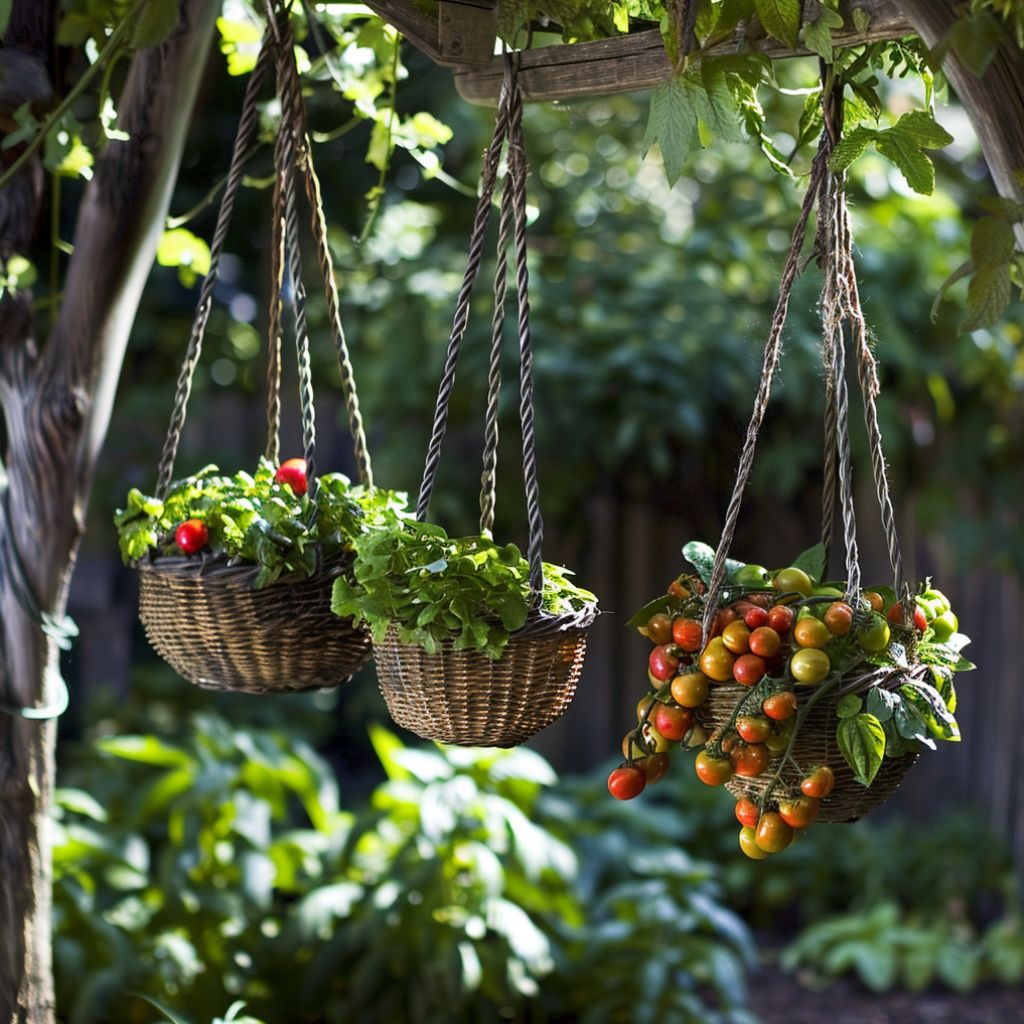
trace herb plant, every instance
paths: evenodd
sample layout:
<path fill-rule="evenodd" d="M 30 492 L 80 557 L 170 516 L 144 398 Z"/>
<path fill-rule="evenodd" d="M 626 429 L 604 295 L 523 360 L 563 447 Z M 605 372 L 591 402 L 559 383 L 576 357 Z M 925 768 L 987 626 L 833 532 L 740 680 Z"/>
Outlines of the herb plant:
<path fill-rule="evenodd" d="M 405 496 L 387 490 L 354 485 L 340 472 L 320 476 L 315 511 L 308 494 L 297 495 L 289 486 L 275 482 L 275 466 L 262 458 L 254 475 L 241 471 L 231 476 L 222 476 L 214 464 L 174 484 L 164 502 L 131 489 L 124 509 L 118 510 L 115 516 L 122 558 L 129 564 L 148 556 L 179 555 L 180 547 L 175 540 L 175 530 L 181 523 L 194 520 L 204 525 L 208 533 L 204 557 L 221 557 L 232 563 L 252 563 L 258 567 L 253 585 L 258 590 L 290 571 L 309 576 L 316 569 L 318 553 L 327 558 L 351 547 L 354 538 L 376 526 L 397 521 L 405 512 Z"/>
<path fill-rule="evenodd" d="M 486 536 L 450 538 L 440 526 L 395 518 L 386 529 L 362 533 L 353 541 L 356 555 L 353 580 L 339 578 L 334 585 L 332 608 L 337 615 L 351 618 L 369 627 L 378 642 L 393 624 L 402 642 L 417 645 L 434 654 L 445 640 L 453 640 L 455 649 L 479 651 L 494 659 L 501 657 L 511 633 L 524 625 L 530 609 L 529 563 L 515 544 L 499 545 Z M 542 610 L 555 615 L 574 612 L 597 602 L 595 596 L 571 583 L 568 570 L 545 563 Z"/>

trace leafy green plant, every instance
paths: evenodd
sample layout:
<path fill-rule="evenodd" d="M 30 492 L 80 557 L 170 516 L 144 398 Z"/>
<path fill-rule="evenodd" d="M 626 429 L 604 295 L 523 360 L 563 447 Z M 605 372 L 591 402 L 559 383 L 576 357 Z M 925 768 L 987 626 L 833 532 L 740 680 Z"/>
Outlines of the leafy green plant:
<path fill-rule="evenodd" d="M 176 526 L 189 519 L 199 519 L 208 529 L 207 548 L 211 556 L 252 563 L 259 567 L 253 588 L 264 587 L 286 572 L 313 573 L 319 553 L 328 557 L 348 548 L 363 531 L 400 520 L 405 508 L 404 496 L 382 489 L 353 486 L 345 475 L 334 473 L 320 477 L 315 510 L 308 494 L 296 495 L 289 486 L 275 482 L 275 467 L 263 458 L 254 475 L 241 471 L 230 477 L 221 475 L 213 464 L 173 485 L 164 501 L 144 495 L 136 488 L 129 492 L 125 508 L 115 514 L 122 557 L 129 564 L 146 556 L 180 554 L 173 537 Z"/>
<path fill-rule="evenodd" d="M 335 613 L 369 626 L 378 642 L 393 624 L 401 640 L 434 653 L 445 640 L 452 640 L 456 649 L 478 650 L 492 658 L 500 657 L 512 632 L 524 625 L 530 609 L 529 563 L 515 544 L 498 545 L 488 536 L 452 538 L 438 525 L 406 520 L 393 520 L 388 528 L 364 533 L 353 540 L 356 559 L 352 581 L 341 577 L 335 582 L 332 606 Z M 594 595 L 572 584 L 565 569 L 545 564 L 542 610 L 556 615 L 576 611 L 596 602 Z"/>

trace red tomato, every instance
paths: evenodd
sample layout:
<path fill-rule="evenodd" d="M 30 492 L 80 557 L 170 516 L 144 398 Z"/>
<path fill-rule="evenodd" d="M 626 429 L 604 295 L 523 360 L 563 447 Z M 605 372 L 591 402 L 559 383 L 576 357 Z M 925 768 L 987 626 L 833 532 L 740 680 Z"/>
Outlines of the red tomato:
<path fill-rule="evenodd" d="M 691 618 L 676 618 L 672 626 L 672 637 L 676 645 L 681 648 L 684 652 L 693 653 L 700 649 L 702 638 L 702 627 L 700 622 Z"/>
<path fill-rule="evenodd" d="M 801 783 L 801 792 L 806 796 L 821 799 L 828 797 L 834 787 L 835 777 L 831 768 L 826 765 L 820 765 L 811 769 Z"/>
<path fill-rule="evenodd" d="M 781 637 L 775 629 L 767 626 L 763 626 L 754 630 L 750 637 L 750 649 L 752 653 L 765 658 L 772 658 L 779 652 L 781 645 Z"/>
<path fill-rule="evenodd" d="M 791 691 L 784 691 L 766 698 L 762 705 L 762 710 L 766 716 L 777 721 L 784 721 L 791 718 L 796 714 L 798 707 L 796 695 Z"/>
<path fill-rule="evenodd" d="M 682 584 L 681 580 L 677 578 L 671 582 L 667 589 L 667 593 L 672 596 L 681 599 L 685 599 L 691 596 L 690 590 Z"/>
<path fill-rule="evenodd" d="M 762 743 L 768 738 L 772 731 L 771 722 L 765 718 L 745 715 L 737 718 L 735 725 L 737 731 L 742 739 L 749 743 Z"/>
<path fill-rule="evenodd" d="M 744 623 L 750 630 L 754 631 L 767 626 L 769 616 L 766 609 L 755 605 L 748 611 L 744 617 Z"/>
<path fill-rule="evenodd" d="M 730 757 L 736 774 L 743 777 L 752 778 L 761 775 L 769 765 L 771 758 L 771 754 L 767 747 L 762 744 L 742 744 L 731 752 Z"/>
<path fill-rule="evenodd" d="M 666 775 L 669 765 L 669 756 L 665 753 L 657 753 L 636 761 L 634 766 L 640 768 L 644 774 L 647 784 L 652 785 L 662 780 Z"/>
<path fill-rule="evenodd" d="M 861 596 L 864 600 L 868 602 L 870 609 L 876 612 L 882 612 L 884 608 L 884 600 L 879 593 L 872 591 L 864 591 Z"/>
<path fill-rule="evenodd" d="M 823 617 L 823 621 L 830 633 L 835 636 L 847 635 L 852 628 L 854 611 L 851 606 L 845 602 L 839 601 L 830 604 Z"/>
<path fill-rule="evenodd" d="M 765 674 L 766 668 L 764 659 L 752 654 L 745 654 L 736 659 L 732 667 L 733 678 L 742 685 L 752 686 L 761 680 Z"/>
<path fill-rule="evenodd" d="M 608 779 L 608 790 L 616 799 L 623 800 L 633 799 L 643 791 L 647 782 L 646 775 L 642 769 L 632 766 L 626 766 L 615 769 L 611 772 Z"/>
<path fill-rule="evenodd" d="M 736 802 L 735 811 L 735 815 L 740 824 L 751 828 L 755 827 L 760 815 L 760 811 L 756 803 L 747 798 L 742 798 Z"/>
<path fill-rule="evenodd" d="M 652 650 L 649 656 L 649 668 L 652 675 L 661 682 L 666 682 L 674 676 L 679 666 L 679 659 L 670 650 L 668 645 L 659 645 Z"/>
<path fill-rule="evenodd" d="M 671 618 L 667 614 L 659 613 L 651 617 L 646 626 L 646 634 L 656 646 L 670 643 L 673 639 Z"/>
<path fill-rule="evenodd" d="M 285 461 L 278 467 L 274 478 L 277 483 L 284 485 L 288 485 L 296 496 L 301 496 L 307 493 L 308 486 L 307 475 L 307 464 L 304 458 L 293 458 Z"/>
<path fill-rule="evenodd" d="M 757 846 L 767 853 L 775 853 L 780 852 L 789 846 L 793 838 L 793 829 L 776 812 L 769 812 L 762 815 L 756 828 L 755 839 Z"/>
<path fill-rule="evenodd" d="M 816 819 L 819 808 L 819 801 L 815 798 L 803 796 L 792 799 L 780 801 L 779 806 L 779 814 L 782 819 L 793 828 L 803 828 L 808 826 Z"/>
<path fill-rule="evenodd" d="M 781 605 L 777 605 L 768 610 L 769 617 L 767 625 L 774 630 L 781 636 L 787 635 L 791 630 L 795 615 L 791 608 Z"/>
<path fill-rule="evenodd" d="M 667 739 L 674 741 L 681 740 L 692 727 L 694 718 L 693 712 L 686 708 L 659 703 L 652 713 L 650 720 L 656 731 Z"/>
<path fill-rule="evenodd" d="M 187 555 L 195 554 L 205 548 L 208 542 L 209 534 L 206 526 L 201 520 L 193 518 L 185 521 L 178 526 L 175 531 L 175 543 L 182 552 Z"/>
<path fill-rule="evenodd" d="M 928 621 L 925 612 L 919 607 L 915 607 L 913 619 L 915 627 L 918 631 L 923 632 L 928 628 Z"/>

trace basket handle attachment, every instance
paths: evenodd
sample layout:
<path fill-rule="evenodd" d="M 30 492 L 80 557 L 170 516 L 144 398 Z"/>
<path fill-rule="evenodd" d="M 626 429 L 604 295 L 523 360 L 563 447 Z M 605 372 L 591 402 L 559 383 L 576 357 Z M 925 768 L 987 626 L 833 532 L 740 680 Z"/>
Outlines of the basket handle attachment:
<path fill-rule="evenodd" d="M 522 127 L 523 99 L 518 79 L 518 54 L 506 53 L 503 84 L 492 139 L 484 155 L 478 201 L 471 235 L 466 269 L 459 292 L 440 386 L 417 505 L 417 520 L 426 518 L 446 432 L 451 395 L 468 322 L 472 291 L 479 273 L 503 147 L 506 151 L 507 166 L 500 204 L 486 407 L 480 501 L 480 533 L 489 537 L 494 523 L 498 433 L 498 411 L 501 383 L 501 351 L 505 331 L 507 299 L 508 255 L 510 237 L 515 275 L 519 361 L 519 415 L 522 432 L 522 462 L 528 521 L 528 552 L 532 606 L 539 605 L 543 590 L 543 529 L 536 456 L 532 339 L 530 325 L 529 281 L 526 232 L 526 185 L 529 172 Z"/>

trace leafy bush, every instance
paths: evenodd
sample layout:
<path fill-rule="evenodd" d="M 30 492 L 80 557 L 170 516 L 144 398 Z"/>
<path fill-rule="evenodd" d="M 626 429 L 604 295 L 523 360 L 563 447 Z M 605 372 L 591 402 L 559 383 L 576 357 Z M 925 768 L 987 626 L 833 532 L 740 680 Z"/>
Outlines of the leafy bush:
<path fill-rule="evenodd" d="M 388 778 L 357 813 L 342 809 L 335 774 L 306 744 L 276 729 L 235 729 L 215 713 L 194 714 L 173 739 L 147 734 L 99 738 L 66 765 L 57 829 L 55 905 L 57 972 L 62 1016 L 72 1024 L 153 1019 L 147 996 L 178 1018 L 206 1022 L 222 1007 L 244 999 L 247 1014 L 268 1024 L 332 1021 L 413 1022 L 575 1017 L 595 1021 L 635 1020 L 632 1007 L 669 1008 L 674 1020 L 742 1024 L 743 970 L 752 957 L 751 941 L 741 921 L 719 904 L 714 868 L 693 860 L 650 831 L 650 844 L 632 846 L 629 830 L 644 828 L 641 809 L 611 807 L 599 779 L 558 788 L 548 763 L 530 750 L 409 749 L 381 728 L 371 736 Z"/>
<path fill-rule="evenodd" d="M 494 659 L 500 656 L 508 642 L 509 634 L 524 625 L 530 608 L 530 565 L 515 544 L 500 546 L 484 535 L 450 539 L 442 527 L 422 522 L 393 522 L 389 528 L 364 534 L 355 540 L 354 580 L 340 578 L 335 581 L 332 608 L 338 615 L 367 624 L 378 642 L 390 626 L 396 625 L 401 642 L 419 645 L 433 654 L 444 640 L 453 638 L 455 648 L 479 650 Z M 577 611 L 596 602 L 594 595 L 569 582 L 569 571 L 545 563 L 542 608 L 553 615 Z"/>

